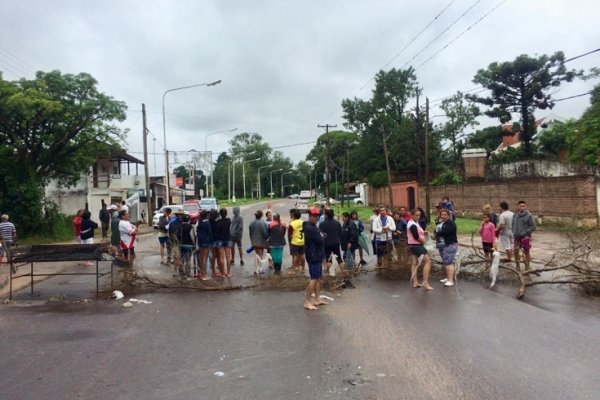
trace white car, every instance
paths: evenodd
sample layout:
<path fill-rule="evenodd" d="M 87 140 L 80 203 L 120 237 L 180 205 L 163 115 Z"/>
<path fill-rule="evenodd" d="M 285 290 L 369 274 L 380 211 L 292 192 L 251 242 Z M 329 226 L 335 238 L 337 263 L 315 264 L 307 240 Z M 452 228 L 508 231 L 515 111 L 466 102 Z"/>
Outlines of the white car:
<path fill-rule="evenodd" d="M 364 204 L 364 200 L 360 197 L 358 197 L 353 199 L 353 203 L 357 205 L 362 205 Z"/>
<path fill-rule="evenodd" d="M 163 216 L 163 211 L 165 208 L 169 208 L 174 212 L 183 209 L 183 205 L 166 205 L 162 207 L 159 210 L 155 211 L 152 222 L 154 229 L 158 229 L 158 224 L 159 218 Z"/>
<path fill-rule="evenodd" d="M 202 210 L 209 211 L 214 210 L 218 211 L 218 203 L 216 198 L 211 198 L 205 197 L 207 198 L 202 198 L 199 203 L 199 207 L 201 211 Z"/>

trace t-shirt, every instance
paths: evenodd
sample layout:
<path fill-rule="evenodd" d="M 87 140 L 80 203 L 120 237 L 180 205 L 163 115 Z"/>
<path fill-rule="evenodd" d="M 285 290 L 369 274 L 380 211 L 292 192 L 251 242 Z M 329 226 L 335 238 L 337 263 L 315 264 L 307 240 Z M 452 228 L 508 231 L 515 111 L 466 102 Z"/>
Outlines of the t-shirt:
<path fill-rule="evenodd" d="M 129 249 L 134 247 L 136 238 L 135 230 L 135 226 L 128 221 L 124 220 L 119 221 L 120 245 L 121 249 Z"/>
<path fill-rule="evenodd" d="M 290 241 L 290 244 L 298 246 L 303 246 L 305 243 L 303 231 L 303 221 L 300 219 L 295 219 L 289 224 L 292 234 Z"/>
<path fill-rule="evenodd" d="M 16 233 L 16 229 L 13 223 L 12 223 L 8 221 L 4 222 L 0 222 L 0 234 L 4 241 L 8 243 L 12 243 L 13 241 L 13 233 Z"/>
<path fill-rule="evenodd" d="M 499 225 L 503 225 L 504 229 L 502 229 L 501 233 L 505 235 L 509 235 L 512 234 L 512 225 L 514 213 L 509 210 L 507 210 L 502 212 L 499 218 L 498 226 Z"/>

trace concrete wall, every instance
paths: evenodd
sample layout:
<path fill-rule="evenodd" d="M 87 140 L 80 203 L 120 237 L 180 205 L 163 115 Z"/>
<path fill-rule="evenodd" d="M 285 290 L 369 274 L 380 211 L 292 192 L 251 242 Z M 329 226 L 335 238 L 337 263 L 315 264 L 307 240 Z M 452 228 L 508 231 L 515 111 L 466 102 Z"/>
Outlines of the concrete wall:
<path fill-rule="evenodd" d="M 529 161 L 519 161 L 497 165 L 489 165 L 488 170 L 486 175 L 488 179 L 505 179 L 529 177 L 557 177 L 583 175 L 594 175 L 598 172 L 592 167 L 583 165 L 544 160 L 533 160 Z"/>
<path fill-rule="evenodd" d="M 598 226 L 600 186 L 595 176 L 567 176 L 561 177 L 516 179 L 493 182 L 471 183 L 466 184 L 431 187 L 432 206 L 440 201 L 442 196 L 447 196 L 453 201 L 456 212 L 460 215 L 480 215 L 484 204 L 491 204 L 495 210 L 499 211 L 499 202 L 503 200 L 508 202 L 511 209 L 516 208 L 517 201 L 522 200 L 526 201 L 531 212 L 544 222 L 571 224 L 582 226 Z M 421 188 L 421 198 L 425 197 L 425 189 Z"/>

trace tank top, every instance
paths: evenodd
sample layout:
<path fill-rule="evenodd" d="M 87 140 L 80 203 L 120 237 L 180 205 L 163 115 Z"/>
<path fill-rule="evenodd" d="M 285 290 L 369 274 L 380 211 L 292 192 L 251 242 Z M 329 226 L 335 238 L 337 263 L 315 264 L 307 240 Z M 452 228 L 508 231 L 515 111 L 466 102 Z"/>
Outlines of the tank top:
<path fill-rule="evenodd" d="M 412 219 L 408 222 L 407 227 L 407 237 L 408 245 L 422 245 L 422 243 L 415 239 L 411 231 L 411 226 L 415 225 L 417 228 L 418 234 L 420 238 L 424 238 L 424 231 L 419 224 L 418 224 L 413 220 Z"/>
<path fill-rule="evenodd" d="M 303 233 L 303 221 L 300 219 L 295 219 L 291 222 L 290 223 L 290 227 L 293 229 L 290 244 L 298 246 L 303 246 L 305 243 Z"/>

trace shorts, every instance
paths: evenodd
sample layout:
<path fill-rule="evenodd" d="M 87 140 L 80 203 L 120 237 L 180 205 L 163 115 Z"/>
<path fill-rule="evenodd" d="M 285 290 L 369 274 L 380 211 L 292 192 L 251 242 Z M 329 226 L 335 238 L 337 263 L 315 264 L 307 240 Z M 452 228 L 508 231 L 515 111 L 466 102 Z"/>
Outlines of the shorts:
<path fill-rule="evenodd" d="M 305 250 L 304 246 L 294 245 L 295 244 L 290 244 L 290 254 L 293 256 L 304 255 L 304 250 Z"/>
<path fill-rule="evenodd" d="M 237 245 L 240 249 L 242 246 L 242 239 L 240 238 L 231 238 L 230 245 L 231 243 L 230 247 L 235 247 Z"/>
<path fill-rule="evenodd" d="M 411 254 L 418 257 L 422 255 L 427 255 L 428 253 L 424 246 L 422 245 L 409 245 L 409 247 Z"/>
<path fill-rule="evenodd" d="M 128 249 L 121 249 L 122 252 L 124 257 L 127 258 L 131 255 L 131 257 L 134 257 L 135 255 L 134 247 L 132 247 Z"/>
<path fill-rule="evenodd" d="M 517 252 L 519 249 L 523 249 L 525 251 L 529 251 L 531 248 L 531 237 L 527 236 L 523 237 L 515 237 L 514 240 L 514 248 Z"/>
<path fill-rule="evenodd" d="M 221 248 L 226 248 L 231 247 L 230 241 L 228 240 L 218 240 L 213 243 L 214 247 Z"/>
<path fill-rule="evenodd" d="M 442 248 L 439 249 L 442 260 L 444 265 L 449 265 L 454 263 L 454 260 L 458 250 L 458 243 L 452 243 L 454 244 L 447 245 Z"/>
<path fill-rule="evenodd" d="M 382 241 L 374 241 L 375 247 L 375 252 L 377 256 L 377 257 L 381 257 L 387 254 L 387 250 L 388 244 L 391 248 L 392 242 Z"/>
<path fill-rule="evenodd" d="M 310 262 L 309 265 L 309 269 L 310 279 L 315 280 L 319 279 L 322 277 L 322 273 L 323 265 L 322 261 L 317 261 L 319 262 Z"/>
<path fill-rule="evenodd" d="M 335 245 L 331 245 L 325 246 L 325 259 L 328 263 L 331 260 L 332 254 L 336 256 L 337 263 L 341 263 L 342 259 L 340 249 L 340 245 L 338 244 L 333 244 Z"/>
<path fill-rule="evenodd" d="M 159 235 L 158 240 L 161 245 L 163 244 L 165 244 L 169 243 L 169 239 L 168 236 L 160 236 Z"/>
<path fill-rule="evenodd" d="M 198 246 L 199 248 L 208 249 L 209 249 L 213 246 L 209 243 L 199 243 Z"/>
<path fill-rule="evenodd" d="M 483 250 L 485 254 L 491 254 L 493 251 L 493 243 L 483 242 L 482 243 Z"/>
<path fill-rule="evenodd" d="M 514 241 L 514 238 L 511 232 L 507 234 L 501 233 L 499 237 L 502 246 L 505 251 L 508 250 L 512 250 Z"/>
<path fill-rule="evenodd" d="M 193 249 L 193 245 L 181 245 L 179 246 L 181 257 L 186 256 L 192 253 Z"/>
<path fill-rule="evenodd" d="M 81 239 L 80 245 L 81 244 L 92 244 L 94 243 L 93 238 L 94 237 L 86 239 Z"/>

